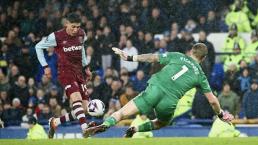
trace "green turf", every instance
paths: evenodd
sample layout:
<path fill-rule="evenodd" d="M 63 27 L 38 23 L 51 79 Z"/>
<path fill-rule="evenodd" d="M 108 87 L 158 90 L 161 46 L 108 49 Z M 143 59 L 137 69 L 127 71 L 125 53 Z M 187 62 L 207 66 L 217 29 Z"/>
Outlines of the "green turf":
<path fill-rule="evenodd" d="M 139 139 L 130 139 L 116 138 L 102 139 L 98 138 L 86 139 L 64 139 L 44 140 L 34 140 L 10 139 L 6 139 L 0 140 L 0 145 L 258 145 L 258 137 L 238 138 L 185 138 L 181 137 L 183 138 L 161 138 Z"/>

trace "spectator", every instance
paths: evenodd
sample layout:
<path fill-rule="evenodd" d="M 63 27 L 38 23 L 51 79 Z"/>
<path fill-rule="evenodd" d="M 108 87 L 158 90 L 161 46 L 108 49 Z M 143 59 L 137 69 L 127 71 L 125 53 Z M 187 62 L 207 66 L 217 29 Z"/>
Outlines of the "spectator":
<path fill-rule="evenodd" d="M 136 44 L 135 42 L 135 47 L 138 48 L 139 54 L 141 53 L 140 50 L 143 49 L 144 45 L 144 39 L 145 35 L 143 31 L 138 31 L 138 36 Z"/>
<path fill-rule="evenodd" d="M 32 116 L 31 115 L 28 119 L 29 128 L 29 132 L 27 134 L 27 139 L 47 139 L 47 135 L 43 127 L 44 126 L 39 125 L 37 122 L 36 118 Z"/>
<path fill-rule="evenodd" d="M 5 14 L 4 12 L 0 14 L 0 37 L 2 37 L 6 36 L 9 29 L 8 26 L 7 17 L 6 12 Z"/>
<path fill-rule="evenodd" d="M 120 80 L 113 80 L 111 86 L 111 90 L 112 90 L 109 102 L 108 109 L 107 113 L 103 116 L 106 117 L 110 116 L 113 113 L 121 108 L 121 104 L 120 103 L 119 98 L 122 92 L 121 91 L 121 85 L 122 87 Z"/>
<path fill-rule="evenodd" d="M 239 102 L 240 97 L 238 96 L 237 95 L 234 91 L 232 91 L 229 84 L 227 83 L 226 82 L 223 86 L 223 88 L 222 92 L 218 97 L 218 99 L 220 103 L 222 109 L 232 113 L 232 115 L 236 116 L 237 115 L 238 115 L 240 108 L 240 100 Z"/>
<path fill-rule="evenodd" d="M 179 52 L 179 51 L 180 45 L 179 47 L 180 43 L 180 40 L 178 36 L 178 30 L 171 30 L 170 36 L 170 40 L 168 44 L 168 51 L 171 52 Z"/>
<path fill-rule="evenodd" d="M 251 34 L 251 43 L 247 45 L 247 46 L 244 53 L 245 53 L 246 58 L 248 62 L 252 62 L 250 61 L 254 60 L 254 58 L 256 54 L 258 51 L 258 32 L 257 32 L 258 30 L 253 30 Z"/>
<path fill-rule="evenodd" d="M 199 27 L 198 31 L 203 30 L 206 32 L 210 32 L 209 31 L 207 27 L 208 27 L 206 20 L 206 17 L 204 16 L 200 16 L 199 19 Z"/>
<path fill-rule="evenodd" d="M 111 31 L 110 27 L 108 26 L 106 26 L 103 31 L 103 35 L 104 34 L 101 39 L 103 39 L 100 42 L 100 52 L 102 55 L 101 54 L 102 62 L 102 69 L 105 70 L 106 68 L 111 66 L 112 62 L 112 54 L 113 54 L 111 49 L 115 44 L 115 38 Z"/>
<path fill-rule="evenodd" d="M 245 43 L 244 39 L 240 36 L 238 34 L 237 26 L 234 22 L 231 26 L 230 24 L 229 31 L 229 33 L 226 39 L 225 40 L 222 52 L 232 52 L 235 44 L 238 44 L 241 49 L 244 50 L 245 48 Z"/>
<path fill-rule="evenodd" d="M 136 76 L 132 81 L 134 91 L 135 90 L 138 92 L 140 92 L 144 90 L 147 86 L 147 81 L 148 79 L 145 75 L 143 71 L 144 70 L 139 70 L 136 72 Z"/>
<path fill-rule="evenodd" d="M 37 103 L 37 104 L 41 103 L 45 103 L 44 104 L 48 102 L 47 98 L 48 100 L 48 98 L 45 97 L 45 94 L 43 90 L 42 89 L 38 89 L 36 93 Z"/>
<path fill-rule="evenodd" d="M 195 7 L 192 1 L 188 0 L 178 0 L 180 1 L 176 1 L 175 4 L 172 5 L 171 12 L 170 12 L 172 15 L 172 20 L 174 19 L 177 23 L 178 21 L 179 26 L 185 26 L 185 25 L 187 21 L 187 20 L 191 19 L 195 19 L 196 18 Z"/>
<path fill-rule="evenodd" d="M 35 56 L 30 55 L 29 52 L 29 46 L 25 45 L 21 47 L 21 54 L 17 55 L 14 59 L 14 64 L 17 65 L 20 71 L 20 74 L 26 77 L 26 78 L 30 77 L 34 77 L 36 75 L 36 71 L 35 70 L 37 69 L 35 69 L 37 65 L 35 60 L 36 60 Z"/>
<path fill-rule="evenodd" d="M 193 33 L 197 33 L 199 30 L 198 26 L 194 20 L 193 19 L 189 19 L 188 21 L 187 19 L 187 22 L 184 28 L 186 31 Z"/>
<path fill-rule="evenodd" d="M 0 70 L 0 91 L 8 91 L 10 89 L 10 85 L 7 78 L 3 72 L 4 71 Z"/>
<path fill-rule="evenodd" d="M 11 54 L 10 59 L 13 59 L 17 54 L 18 56 L 19 48 L 20 46 L 21 48 L 22 44 L 21 39 L 17 37 L 17 33 L 16 35 L 15 31 L 11 30 L 8 33 L 8 34 L 4 42 L 6 44 L 9 49 L 10 50 L 8 50 L 10 54 Z"/>
<path fill-rule="evenodd" d="M 105 105 L 107 109 L 109 106 L 109 99 L 110 101 L 112 91 L 111 86 L 113 79 L 113 77 L 111 76 L 105 76 L 104 81 L 104 82 L 99 85 L 96 89 L 97 95 L 99 97 L 98 99 L 102 100 L 102 101 Z"/>
<path fill-rule="evenodd" d="M 241 74 L 237 79 L 237 83 L 235 83 L 239 86 L 236 88 L 239 88 L 237 92 L 241 97 L 250 87 L 251 79 L 250 73 L 248 69 L 249 68 L 245 68 L 242 72 Z"/>
<path fill-rule="evenodd" d="M 127 27 L 126 25 L 125 32 L 128 40 L 131 40 L 132 44 L 136 44 L 137 42 L 137 37 L 134 31 L 135 31 L 132 26 L 128 25 Z"/>
<path fill-rule="evenodd" d="M 191 49 L 193 44 L 195 44 L 194 37 L 193 39 L 192 33 L 184 29 L 184 30 L 181 31 L 180 47 L 180 48 L 179 52 L 181 53 L 185 53 L 184 54 Z"/>
<path fill-rule="evenodd" d="M 227 68 L 230 64 L 234 64 L 237 65 L 238 68 L 239 66 L 240 59 L 241 60 L 245 58 L 242 54 L 241 52 L 242 52 L 240 45 L 237 43 L 234 44 L 233 52 L 232 54 L 225 57 L 224 66 L 224 70 L 227 70 Z"/>
<path fill-rule="evenodd" d="M 40 112 L 38 116 L 38 120 L 42 121 L 43 124 L 47 123 L 48 121 L 53 115 L 50 110 L 49 106 L 48 105 L 44 105 L 41 112 Z"/>
<path fill-rule="evenodd" d="M 8 79 L 11 87 L 12 86 L 13 86 L 18 79 L 19 75 L 20 75 L 19 70 L 19 69 L 16 65 L 12 65 L 10 69 L 10 71 L 8 75 Z"/>
<path fill-rule="evenodd" d="M 24 9 L 23 12 L 23 18 L 20 23 L 21 31 L 21 35 L 24 36 L 30 32 L 34 32 L 35 31 L 35 27 L 37 23 L 35 23 L 35 13 L 33 11 L 29 11 L 26 9 Z"/>
<path fill-rule="evenodd" d="M 147 21 L 146 26 L 145 28 L 147 32 L 152 32 L 150 33 L 157 34 L 162 33 L 165 29 L 166 27 L 164 23 L 163 23 L 164 21 L 160 14 L 160 9 L 156 7 L 152 9 L 151 16 Z"/>
<path fill-rule="evenodd" d="M 0 94 L 0 100 L 2 105 L 7 104 L 9 104 L 11 101 L 9 97 L 8 96 L 8 92 L 6 91 L 1 91 Z"/>
<path fill-rule="evenodd" d="M 46 98 L 48 99 L 52 98 L 56 98 L 56 99 L 58 103 L 62 102 L 62 93 L 61 93 L 63 90 L 59 88 L 55 85 L 54 85 L 50 88 L 50 92 L 46 94 Z"/>
<path fill-rule="evenodd" d="M 123 67 L 125 68 L 131 73 L 136 70 L 138 66 L 138 62 L 131 62 L 125 61 L 121 59 L 120 63 L 121 65 L 120 67 L 122 68 Z M 138 54 L 138 50 L 134 47 L 131 40 L 127 40 L 126 44 L 126 48 L 125 48 L 122 50 L 128 54 L 129 55 L 133 55 L 131 56 L 136 55 Z"/>
<path fill-rule="evenodd" d="M 230 64 L 228 67 L 228 68 L 225 73 L 225 82 L 228 82 L 231 87 L 233 91 L 237 91 L 236 83 L 235 83 L 237 79 L 239 74 L 238 75 L 237 68 L 236 64 Z"/>
<path fill-rule="evenodd" d="M 234 23 L 236 23 L 239 32 L 250 32 L 251 30 L 250 23 L 247 15 L 243 12 L 241 10 L 243 7 L 242 3 L 238 3 L 236 6 L 235 10 L 232 11 L 227 14 L 225 20 L 227 25 L 229 26 L 233 24 Z"/>
<path fill-rule="evenodd" d="M 132 85 L 127 85 L 125 88 L 125 92 L 121 95 L 119 99 L 120 101 L 121 107 L 122 107 L 135 97 L 137 94 L 134 90 Z"/>
<path fill-rule="evenodd" d="M 131 84 L 129 77 L 128 71 L 127 73 L 125 72 L 124 72 L 120 74 L 120 79 L 122 83 L 122 90 L 124 91 L 126 86 L 130 84 Z"/>
<path fill-rule="evenodd" d="M 61 106 L 58 104 L 57 99 L 57 98 L 51 97 L 49 100 L 49 106 L 52 113 L 54 117 L 62 116 L 61 115 Z"/>
<path fill-rule="evenodd" d="M 120 49 L 124 49 L 126 46 L 127 39 L 126 35 L 122 34 L 124 35 L 121 35 L 119 41 L 118 46 Z"/>
<path fill-rule="evenodd" d="M 9 93 L 11 99 L 18 98 L 20 99 L 21 103 L 22 106 L 26 107 L 28 103 L 29 95 L 28 88 L 26 82 L 26 78 L 24 76 L 20 75 L 18 78 L 17 82 L 10 88 Z"/>
<path fill-rule="evenodd" d="M 97 55 L 96 55 L 94 50 L 92 46 L 88 46 L 86 49 L 86 57 L 88 64 L 89 65 L 91 70 L 95 70 L 100 68 L 100 61 L 97 57 Z"/>
<path fill-rule="evenodd" d="M 154 52 L 154 48 L 153 37 L 152 33 L 147 32 L 146 34 L 145 32 L 145 37 L 144 38 L 145 42 L 144 43 L 144 47 L 143 48 L 139 48 L 139 54 L 151 53 Z"/>
<path fill-rule="evenodd" d="M 199 41 L 197 42 L 202 43 L 203 43 L 207 46 L 208 50 L 208 54 L 205 60 L 201 65 L 203 70 L 205 73 L 208 79 L 209 77 L 210 79 L 210 75 L 212 71 L 214 63 L 215 63 L 215 50 L 213 44 L 207 40 L 206 32 L 202 30 L 199 33 Z"/>
<path fill-rule="evenodd" d="M 257 76 L 258 78 L 258 53 L 257 53 L 254 60 L 251 62 L 249 66 L 251 70 L 252 76 L 256 78 Z"/>
<path fill-rule="evenodd" d="M 26 114 L 22 116 L 22 118 L 21 127 L 28 128 L 29 126 L 28 122 L 31 115 L 32 116 L 33 116 L 33 112 L 34 113 L 32 108 L 28 108 L 27 107 Z"/>
<path fill-rule="evenodd" d="M 215 11 L 212 11 L 212 10 L 208 12 L 207 21 L 207 28 L 208 32 L 220 32 L 219 23 L 218 19 L 217 19 Z"/>
<path fill-rule="evenodd" d="M 9 53 L 9 49 L 7 45 L 5 44 L 1 45 L 1 39 L 0 41 L 1 52 L 0 55 L 0 67 L 4 73 L 5 74 L 7 74 L 8 69 L 8 65 L 10 61 L 10 58 L 12 54 Z"/>
<path fill-rule="evenodd" d="M 242 112 L 244 116 L 244 118 L 249 119 L 253 119 L 258 118 L 258 107 L 257 109 L 258 105 L 257 106 L 258 102 L 258 81 L 257 79 L 253 79 L 252 82 L 251 87 L 244 95 L 242 105 Z"/>
<path fill-rule="evenodd" d="M 22 118 L 23 111 L 21 107 L 21 103 L 20 99 L 16 98 L 15 97 L 12 101 L 12 106 L 9 104 L 5 104 L 4 107 L 4 111 L 2 115 L 3 121 L 5 122 L 6 126 L 9 125 L 20 125 Z"/>
<path fill-rule="evenodd" d="M 28 81 L 27 85 L 28 83 L 28 88 L 31 88 L 35 90 L 37 89 L 37 86 L 35 82 L 34 78 L 30 77 L 29 79 L 28 77 Z"/>
<path fill-rule="evenodd" d="M 35 92 L 37 91 L 32 88 L 27 89 L 29 90 L 29 96 L 28 103 L 28 107 L 34 108 L 34 106 L 35 108 L 38 102 L 37 100 L 36 93 Z"/>
<path fill-rule="evenodd" d="M 38 85 L 38 88 L 43 90 L 43 93 L 44 91 L 47 95 L 49 93 L 52 86 L 54 85 L 49 78 L 44 75 L 43 76 L 41 81 Z"/>
<path fill-rule="evenodd" d="M 167 50 L 167 43 L 165 39 L 161 39 L 159 42 L 159 46 L 157 50 L 155 50 L 156 52 L 161 53 L 165 53 Z"/>

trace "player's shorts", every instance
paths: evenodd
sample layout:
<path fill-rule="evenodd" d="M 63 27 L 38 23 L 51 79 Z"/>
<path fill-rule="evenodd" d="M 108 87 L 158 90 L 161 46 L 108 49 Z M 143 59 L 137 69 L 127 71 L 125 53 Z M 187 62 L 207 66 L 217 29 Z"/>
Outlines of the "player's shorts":
<path fill-rule="evenodd" d="M 178 101 L 178 99 L 170 97 L 165 93 L 157 86 L 152 84 L 149 84 L 147 88 L 142 92 L 133 100 L 135 103 L 140 113 L 143 114 L 147 115 L 153 112 L 154 109 L 154 111 L 158 120 L 167 122 L 171 121 L 172 118 Z"/>
<path fill-rule="evenodd" d="M 59 75 L 59 80 L 62 86 L 64 87 L 65 91 L 66 94 L 69 99 L 70 97 L 70 95 L 75 92 L 80 92 L 83 101 L 84 100 L 88 100 L 89 98 L 88 92 L 87 91 L 86 82 L 83 78 L 82 75 L 79 75 L 73 72 L 69 73 L 67 72 Z"/>

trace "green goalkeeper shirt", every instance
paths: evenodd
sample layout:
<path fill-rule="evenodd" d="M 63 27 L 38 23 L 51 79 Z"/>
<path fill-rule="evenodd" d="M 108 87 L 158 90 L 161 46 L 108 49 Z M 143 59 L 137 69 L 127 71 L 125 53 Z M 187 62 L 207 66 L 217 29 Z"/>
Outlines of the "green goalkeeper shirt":
<path fill-rule="evenodd" d="M 200 88 L 204 94 L 205 93 L 211 92 L 211 90 L 209 84 L 205 75 L 200 66 L 195 60 L 188 56 L 181 53 L 173 52 L 166 52 L 168 53 L 160 54 L 159 56 L 159 60 L 160 64 L 164 64 L 165 65 L 162 70 L 153 75 L 152 76 L 148 82 L 149 84 L 153 84 L 160 87 L 166 94 L 177 99 L 180 99 L 186 92 L 194 87 Z"/>

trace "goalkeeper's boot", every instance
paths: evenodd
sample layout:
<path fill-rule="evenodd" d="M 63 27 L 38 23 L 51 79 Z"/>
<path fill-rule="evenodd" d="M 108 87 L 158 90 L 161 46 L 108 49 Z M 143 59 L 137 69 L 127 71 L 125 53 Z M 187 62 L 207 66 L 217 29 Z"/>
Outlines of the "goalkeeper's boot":
<path fill-rule="evenodd" d="M 106 131 L 106 130 L 108 127 L 107 126 L 102 124 L 103 125 L 93 126 L 95 127 L 90 127 L 83 131 L 83 137 L 86 138 L 94 135 L 98 133 L 100 133 Z"/>
<path fill-rule="evenodd" d="M 49 119 L 49 126 L 48 137 L 49 139 L 53 139 L 55 132 L 57 128 L 57 125 L 55 123 L 55 118 L 53 117 Z"/>
<path fill-rule="evenodd" d="M 136 128 L 135 127 L 131 127 L 127 129 L 126 132 L 123 137 L 127 138 L 131 138 L 134 134 L 135 132 L 136 134 Z"/>

